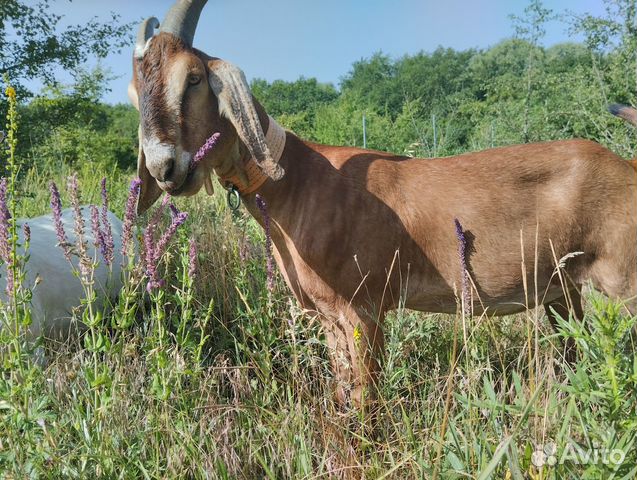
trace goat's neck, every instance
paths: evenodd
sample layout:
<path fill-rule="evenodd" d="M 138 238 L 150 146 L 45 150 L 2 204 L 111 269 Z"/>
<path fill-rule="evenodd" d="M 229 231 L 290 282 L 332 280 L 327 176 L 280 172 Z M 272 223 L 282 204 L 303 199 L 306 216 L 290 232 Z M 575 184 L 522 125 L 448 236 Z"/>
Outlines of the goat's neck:
<path fill-rule="evenodd" d="M 292 190 L 296 191 L 295 185 L 298 185 L 302 173 L 297 172 L 299 164 L 291 157 L 297 156 L 291 152 L 298 150 L 291 145 L 302 141 L 292 133 L 285 132 L 286 138 L 285 147 L 279 159 L 279 163 L 285 171 L 283 178 L 277 181 L 267 179 L 255 190 L 241 196 L 244 204 L 249 212 L 263 225 L 263 217 L 256 205 L 255 197 L 258 193 L 266 202 L 267 213 L 275 222 L 278 217 L 285 214 L 284 212 L 289 211 L 289 202 L 294 202 L 290 194 Z M 224 165 L 215 168 L 222 184 L 226 187 L 228 178 L 247 178 L 246 165 L 251 161 L 251 154 L 238 138 L 233 152 L 228 158 Z M 254 100 L 254 104 L 263 132 L 267 132 L 270 126 L 270 117 L 258 101 Z M 223 174 L 219 170 L 226 170 Z"/>
<path fill-rule="evenodd" d="M 268 179 L 255 191 L 242 196 L 243 203 L 249 212 L 263 225 L 263 213 L 257 208 L 255 198 L 257 194 L 265 200 L 267 215 L 276 222 L 280 215 L 285 215 L 285 212 L 289 212 L 289 202 L 296 202 L 292 197 L 298 186 L 300 178 L 299 165 L 295 158 L 294 151 L 298 150 L 294 145 L 303 142 L 291 132 L 285 132 L 286 137 L 285 146 L 278 162 L 285 171 L 283 178 L 277 181 Z M 255 104 L 264 133 L 269 127 L 270 117 L 256 101 Z M 245 164 L 250 158 L 247 148 L 241 163 Z"/>

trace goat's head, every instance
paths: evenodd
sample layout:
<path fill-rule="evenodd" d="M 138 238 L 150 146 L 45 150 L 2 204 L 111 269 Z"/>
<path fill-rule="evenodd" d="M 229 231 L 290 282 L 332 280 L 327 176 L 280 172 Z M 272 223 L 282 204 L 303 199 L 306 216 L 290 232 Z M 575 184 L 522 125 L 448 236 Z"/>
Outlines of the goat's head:
<path fill-rule="evenodd" d="M 274 179 L 281 178 L 283 170 L 272 160 L 249 88 L 243 72 L 231 64 L 192 48 L 192 42 L 199 17 L 206 0 L 179 0 L 168 12 L 158 35 L 152 35 L 160 23 L 152 16 L 140 25 L 133 57 L 133 79 L 129 86 L 129 98 L 140 113 L 138 171 L 142 184 L 137 210 L 141 213 L 150 207 L 163 190 L 173 195 L 191 195 L 197 192 L 205 182 L 209 182 L 213 169 L 222 175 L 241 168 L 240 163 L 246 153 L 252 156 L 267 175 Z M 218 144 L 194 170 L 190 168 L 193 155 L 213 132 L 221 132 Z"/>

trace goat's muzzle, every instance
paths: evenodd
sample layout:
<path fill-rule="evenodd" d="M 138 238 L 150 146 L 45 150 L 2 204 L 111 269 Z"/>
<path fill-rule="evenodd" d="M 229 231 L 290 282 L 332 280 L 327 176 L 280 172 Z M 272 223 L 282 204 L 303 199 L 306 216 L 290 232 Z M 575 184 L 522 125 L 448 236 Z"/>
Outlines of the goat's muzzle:
<path fill-rule="evenodd" d="M 152 176 L 157 182 L 161 189 L 169 193 L 173 193 L 182 187 L 188 176 L 188 168 L 191 156 L 188 152 L 182 152 L 180 148 L 173 145 L 152 140 L 146 141 L 144 138 L 143 147 L 146 158 L 146 167 Z"/>

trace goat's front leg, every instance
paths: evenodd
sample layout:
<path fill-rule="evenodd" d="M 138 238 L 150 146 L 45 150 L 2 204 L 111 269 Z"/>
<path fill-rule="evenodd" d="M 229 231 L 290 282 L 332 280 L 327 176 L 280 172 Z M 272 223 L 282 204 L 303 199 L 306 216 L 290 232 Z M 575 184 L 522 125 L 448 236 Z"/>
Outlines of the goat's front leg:
<path fill-rule="evenodd" d="M 358 408 L 372 407 L 375 402 L 379 369 L 379 360 L 384 351 L 384 339 L 381 322 L 383 317 L 367 313 L 344 302 L 330 303 L 330 307 L 322 308 L 318 305 L 321 312 L 336 383 L 335 390 L 336 399 L 343 406 L 351 405 Z"/>

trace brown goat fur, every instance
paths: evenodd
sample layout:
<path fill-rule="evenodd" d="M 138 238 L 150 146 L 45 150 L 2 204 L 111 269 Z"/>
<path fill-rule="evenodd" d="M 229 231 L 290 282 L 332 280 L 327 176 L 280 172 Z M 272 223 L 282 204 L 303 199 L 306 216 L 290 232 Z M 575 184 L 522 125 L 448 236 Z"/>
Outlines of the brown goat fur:
<path fill-rule="evenodd" d="M 568 140 L 503 147 L 444 158 L 416 159 L 357 148 L 320 145 L 304 141 L 287 131 L 285 148 L 279 162 L 285 174 L 279 181 L 267 180 L 257 191 L 267 204 L 277 265 L 302 307 L 319 312 L 332 353 L 339 399 L 360 402 L 366 390 L 371 397 L 383 348 L 383 316 L 403 299 L 405 307 L 431 312 L 458 312 L 464 268 L 460 261 L 454 219 L 459 221 L 466 235 L 466 265 L 472 285 L 470 307 L 473 314 L 503 315 L 541 304 L 554 320 L 553 308 L 563 316 L 570 307 L 581 316 L 580 289 L 587 280 L 610 297 L 626 300 L 634 312 L 637 290 L 637 173 L 632 165 L 597 143 L 585 140 Z M 226 63 L 180 44 L 164 32 L 151 40 L 143 60 L 135 60 L 133 92 L 140 106 L 142 135 L 152 134 L 175 147 L 176 163 L 185 152 L 192 155 L 212 132 L 222 132 L 219 144 L 192 174 L 183 166 L 175 167 L 173 178 L 152 179 L 162 166 L 140 146 L 140 175 L 145 185 L 140 200 L 140 211 L 149 207 L 162 189 L 175 194 L 194 194 L 213 170 L 224 178 L 243 169 L 251 156 L 235 112 L 245 108 L 255 110 L 263 133 L 268 130 L 269 118 L 259 103 L 233 105 L 238 97 L 220 98 L 203 82 L 187 88 L 189 74 L 213 76 L 220 63 Z M 243 197 L 244 205 L 260 223 L 264 222 L 255 202 L 255 193 Z M 570 254 L 560 275 L 556 275 L 556 261 Z M 188 68 L 174 68 L 180 62 Z"/>

